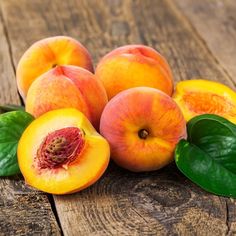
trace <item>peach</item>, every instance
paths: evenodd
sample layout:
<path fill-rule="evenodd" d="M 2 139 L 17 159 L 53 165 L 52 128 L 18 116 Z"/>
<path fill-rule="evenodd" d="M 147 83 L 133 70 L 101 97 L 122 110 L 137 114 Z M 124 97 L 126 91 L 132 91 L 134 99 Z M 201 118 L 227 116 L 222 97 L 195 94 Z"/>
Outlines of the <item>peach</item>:
<path fill-rule="evenodd" d="M 26 111 L 33 115 L 34 117 L 38 117 L 43 114 L 51 110 L 62 108 L 76 108 L 85 114 L 94 126 L 98 129 L 101 114 L 107 102 L 107 96 L 104 88 L 100 82 L 95 79 L 92 73 L 82 68 L 74 66 L 56 66 L 56 67 L 42 75 L 34 81 L 28 91 L 28 94 L 26 100 Z"/>
<path fill-rule="evenodd" d="M 156 88 L 164 92 L 169 95 L 172 95 L 173 89 L 173 79 L 170 67 L 164 57 L 156 51 L 150 47 L 142 45 L 128 45 L 116 49 L 104 56 L 98 65 L 95 72 L 96 78 L 102 82 L 107 92 L 108 98 L 109 100 L 118 93 L 129 88 L 136 87 L 144 86 Z"/>
<path fill-rule="evenodd" d="M 236 93 L 231 89 L 225 85 L 221 84 L 217 82 L 200 79 L 196 79 L 194 80 L 182 81 L 177 84 L 175 94 L 174 92 L 173 98 L 179 106 L 183 113 L 186 120 L 187 121 L 194 117 L 198 115 L 205 114 L 214 114 L 219 115 L 227 119 L 236 124 Z"/>
<path fill-rule="evenodd" d="M 65 194 L 79 191 L 89 186 L 98 180 L 107 168 L 110 154 L 109 145 L 105 139 L 99 135 L 88 120 L 82 113 L 75 109 L 59 109 L 47 113 L 35 120 L 27 127 L 19 141 L 17 153 L 20 170 L 28 184 L 40 190 L 54 194 Z"/>
<path fill-rule="evenodd" d="M 175 147 L 179 140 L 186 137 L 186 124 L 182 112 L 172 98 L 161 91 L 153 88 L 145 87 L 137 87 L 123 91 L 110 100 L 106 106 L 101 116 L 100 129 L 101 134 L 108 140 L 111 150 L 111 158 L 119 165 L 129 170 L 137 172 L 144 171 L 150 171 L 159 169 L 166 165 L 172 161 Z"/>
<path fill-rule="evenodd" d="M 72 38 L 64 36 L 57 36 L 44 39 L 36 42 L 24 53 L 19 62 L 16 71 L 17 83 L 20 94 L 25 99 L 28 90 L 33 81 L 39 76 L 57 65 L 73 65 L 82 67 L 93 72 L 93 67 L 91 57 L 89 53 L 85 47 L 80 43 L 76 40 Z"/>

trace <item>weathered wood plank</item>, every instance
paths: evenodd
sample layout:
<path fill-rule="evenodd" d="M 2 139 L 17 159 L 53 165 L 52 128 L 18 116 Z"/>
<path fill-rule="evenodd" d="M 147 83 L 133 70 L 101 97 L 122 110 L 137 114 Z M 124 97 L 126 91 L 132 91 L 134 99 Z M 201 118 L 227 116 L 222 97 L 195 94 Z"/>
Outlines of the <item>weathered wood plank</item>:
<path fill-rule="evenodd" d="M 211 1 L 211 0 L 202 1 L 186 0 L 176 0 L 174 1 L 179 11 L 186 16 L 196 32 L 201 35 L 202 38 L 207 46 L 214 55 L 219 63 L 224 67 L 232 78 L 232 79 L 236 85 L 236 49 L 235 45 L 236 37 L 236 1 L 226 0 Z"/>
<path fill-rule="evenodd" d="M 236 86 L 236 49 L 235 45 L 236 37 L 236 2 L 228 0 L 224 1 L 212 1 L 208 0 L 204 1 L 183 0 L 174 0 L 172 6 L 181 14 L 185 21 L 187 21 L 190 26 L 197 36 L 198 34 L 202 41 L 208 49 L 210 54 L 211 54 L 215 57 L 216 63 L 218 63 L 222 66 L 224 71 L 226 72 Z M 235 222 L 236 218 L 235 200 L 227 200 L 226 202 L 228 210 L 228 234 L 232 235 L 236 234 L 236 226 Z M 233 88 L 235 89 L 235 85 Z"/>
<path fill-rule="evenodd" d="M 53 35 L 65 34 L 79 39 L 91 52 L 96 62 L 103 55 L 114 47 L 130 43 L 144 43 L 160 50 L 168 59 L 173 69 L 176 81 L 200 76 L 219 81 L 234 87 L 232 80 L 211 54 L 199 37 L 182 15 L 167 1 L 136 0 L 132 1 L 111 0 L 97 1 L 93 0 L 85 1 L 42 1 L 38 0 L 32 1 L 23 0 L 19 1 L 3 1 L 2 6 L 12 48 L 15 65 L 26 48 L 35 41 L 41 38 Z M 65 235 L 176 235 L 226 235 L 230 229 L 229 221 L 235 225 L 235 201 L 222 198 L 206 193 L 182 176 L 173 164 L 160 171 L 150 173 L 134 174 L 121 169 L 111 164 L 103 178 L 92 187 L 77 194 L 66 196 L 54 196 L 56 206 L 63 230 Z M 11 17 L 18 14 L 17 18 Z"/>
<path fill-rule="evenodd" d="M 1 87 L 0 99 L 1 103 L 11 103 L 20 104 L 20 101 L 18 96 L 17 91 L 15 80 L 14 69 L 12 66 L 9 47 L 6 36 L 5 35 L 4 29 L 1 18 L 1 12 L 0 14 L 0 36 L 1 34 L 0 41 L 0 89 Z"/>
<path fill-rule="evenodd" d="M 49 202 L 47 196 L 47 195 L 31 190 L 25 186 L 20 176 L 12 178 L 0 178 L 0 235 L 7 235 L 5 236 L 14 235 L 59 235 L 59 228 L 57 224 Z M 12 65 L 9 47 L 1 15 L 0 13 L 0 91 L 0 104 L 9 103 L 19 104 L 20 102 L 16 87 L 14 69 Z"/>
<path fill-rule="evenodd" d="M 134 174 L 118 168 L 114 165 L 110 165 L 110 167 L 103 178 L 96 184 L 92 187 L 78 194 L 67 196 L 56 196 L 56 203 L 65 235 L 205 235 L 208 231 L 210 235 L 226 235 L 228 230 L 226 222 L 227 215 L 226 210 L 225 200 L 216 196 L 210 195 L 196 187 L 176 171 L 175 165 L 171 165 L 159 171 L 150 173 Z"/>

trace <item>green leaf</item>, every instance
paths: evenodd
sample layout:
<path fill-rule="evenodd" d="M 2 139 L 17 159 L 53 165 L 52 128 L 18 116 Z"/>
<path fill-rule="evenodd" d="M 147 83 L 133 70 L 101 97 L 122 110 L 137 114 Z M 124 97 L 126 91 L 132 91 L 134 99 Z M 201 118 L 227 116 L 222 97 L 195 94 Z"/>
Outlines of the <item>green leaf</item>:
<path fill-rule="evenodd" d="M 225 196 L 236 197 L 236 125 L 227 120 L 222 117 L 215 115 L 201 115 L 194 118 L 187 124 L 188 140 L 181 140 L 177 146 L 175 152 L 175 159 L 177 166 L 183 174 L 199 186 L 208 191 L 216 194 Z"/>
<path fill-rule="evenodd" d="M 23 111 L 25 110 L 24 106 L 17 105 L 11 104 L 7 104 L 5 105 L 0 105 L 0 114 L 6 113 L 7 112 L 20 110 Z"/>
<path fill-rule="evenodd" d="M 32 122 L 34 118 L 29 114 L 23 111 L 10 111 L 12 112 L 5 113 L 0 115 L 0 176 L 8 176 L 20 173 L 20 171 L 17 160 L 17 148 L 18 142 L 23 132 L 28 125 Z"/>

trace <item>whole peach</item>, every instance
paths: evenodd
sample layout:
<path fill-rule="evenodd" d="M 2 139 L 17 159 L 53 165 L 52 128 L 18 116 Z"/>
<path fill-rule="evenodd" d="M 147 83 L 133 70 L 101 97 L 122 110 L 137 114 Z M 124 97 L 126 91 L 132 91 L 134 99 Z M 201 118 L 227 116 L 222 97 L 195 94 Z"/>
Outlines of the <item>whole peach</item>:
<path fill-rule="evenodd" d="M 155 50 L 153 48 L 142 45 L 128 45 L 116 49 L 104 56 L 98 65 L 95 72 L 96 78 L 102 82 L 107 92 L 108 98 L 109 100 L 118 93 L 128 88 L 144 86 L 156 88 L 164 92 L 169 95 L 172 95 L 173 89 L 173 79 L 170 67 L 164 57 Z"/>
<path fill-rule="evenodd" d="M 186 137 L 186 124 L 182 112 L 172 98 L 159 90 L 147 87 L 139 87 L 129 89 L 120 93 L 110 100 L 106 106 L 101 116 L 100 129 L 101 134 L 108 140 L 111 150 L 111 158 L 119 165 L 127 169 L 135 172 L 156 170 L 166 165 L 172 161 L 175 147 L 179 140 Z"/>
<path fill-rule="evenodd" d="M 28 90 L 33 81 L 39 76 L 49 70 L 58 65 L 73 65 L 82 67 L 93 72 L 93 68 L 91 56 L 85 47 L 81 43 L 74 39 L 70 37 L 64 36 L 56 36 L 43 39 L 34 43 L 23 55 L 20 60 L 17 67 L 16 73 L 18 89 L 22 97 L 25 99 Z"/>
<path fill-rule="evenodd" d="M 107 102 L 107 96 L 104 88 L 102 84 L 94 78 L 94 75 L 90 72 L 80 67 L 74 66 L 57 66 L 39 77 L 34 81 L 28 91 L 26 102 L 26 111 L 37 117 L 49 111 L 61 108 L 76 108 L 85 114 L 92 124 L 97 128 L 99 127 L 99 123 L 101 114 Z"/>

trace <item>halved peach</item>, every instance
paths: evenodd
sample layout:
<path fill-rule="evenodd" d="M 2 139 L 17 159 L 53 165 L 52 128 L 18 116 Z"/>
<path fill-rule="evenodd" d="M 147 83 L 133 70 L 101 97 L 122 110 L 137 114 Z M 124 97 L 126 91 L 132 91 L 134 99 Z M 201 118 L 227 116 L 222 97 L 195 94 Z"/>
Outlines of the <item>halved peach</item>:
<path fill-rule="evenodd" d="M 31 123 L 24 132 L 19 142 L 17 152 L 20 169 L 27 183 L 32 186 L 47 193 L 58 194 L 66 194 L 76 192 L 89 186 L 99 179 L 106 169 L 109 161 L 109 146 L 106 140 L 98 134 L 88 120 L 82 113 L 75 109 L 62 109 L 56 110 L 46 113 Z"/>
<path fill-rule="evenodd" d="M 225 85 L 217 82 L 200 79 L 192 80 L 182 81 L 177 84 L 175 92 L 173 95 L 173 99 L 174 99 L 181 109 L 183 113 L 186 120 L 187 121 L 194 117 L 198 115 L 205 114 L 214 114 L 219 115 L 231 121 L 231 122 L 236 123 L 236 93 L 231 89 Z"/>
<path fill-rule="evenodd" d="M 91 57 L 88 51 L 81 43 L 74 39 L 70 37 L 64 36 L 56 36 L 43 39 L 34 43 L 23 55 L 20 60 L 17 67 L 16 73 L 18 89 L 22 97 L 25 99 L 29 88 L 32 82 L 39 76 L 54 67 L 58 65 L 73 65 L 82 67 L 93 72 L 93 68 L 92 61 Z"/>

